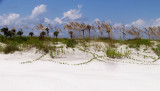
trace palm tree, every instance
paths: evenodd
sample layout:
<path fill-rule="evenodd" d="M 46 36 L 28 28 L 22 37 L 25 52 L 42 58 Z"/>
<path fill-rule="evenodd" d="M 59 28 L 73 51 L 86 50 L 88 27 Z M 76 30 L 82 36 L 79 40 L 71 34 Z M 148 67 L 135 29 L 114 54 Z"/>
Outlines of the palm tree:
<path fill-rule="evenodd" d="M 11 32 L 10 30 L 11 36 L 11 37 L 16 35 L 16 29 L 14 28 L 12 28 Z"/>
<path fill-rule="evenodd" d="M 82 38 L 81 33 L 81 24 L 80 24 L 77 22 L 74 23 L 75 27 L 75 28 L 73 29 L 78 30 L 80 37 L 81 38 Z"/>
<path fill-rule="evenodd" d="M 8 31 L 7 36 L 10 36 L 10 39 L 12 37 L 13 33 L 14 32 Z"/>
<path fill-rule="evenodd" d="M 86 31 L 87 29 L 89 34 L 89 40 L 90 38 L 90 32 L 92 31 L 90 31 L 92 27 L 92 26 L 88 24 L 86 27 Z"/>
<path fill-rule="evenodd" d="M 102 28 L 107 31 L 105 32 L 108 34 L 108 38 L 111 39 L 112 33 L 112 26 L 109 24 L 105 22 L 102 23 Z"/>
<path fill-rule="evenodd" d="M 22 36 L 23 34 L 23 32 L 21 28 L 17 33 L 17 35 Z"/>
<path fill-rule="evenodd" d="M 49 24 L 48 25 L 51 30 L 53 30 L 52 26 Z"/>
<path fill-rule="evenodd" d="M 100 37 L 103 37 L 103 33 L 104 29 L 102 26 L 102 24 L 98 21 L 94 22 L 96 23 L 96 28 L 100 33 Z"/>
<path fill-rule="evenodd" d="M 72 30 L 80 32 L 78 34 L 80 37 L 81 39 L 81 33 L 80 24 L 77 22 L 70 22 L 71 27 L 72 25 Z"/>
<path fill-rule="evenodd" d="M 145 33 L 147 34 L 149 41 L 151 39 L 150 32 L 148 28 L 144 28 L 146 32 Z"/>
<path fill-rule="evenodd" d="M 34 34 L 33 32 L 30 32 L 29 35 L 30 36 L 32 37 Z"/>
<path fill-rule="evenodd" d="M 47 31 L 47 36 L 49 36 L 49 28 L 47 28 L 49 27 L 45 28 L 46 33 Z"/>
<path fill-rule="evenodd" d="M 59 32 L 57 31 L 54 32 L 54 37 L 56 37 L 56 39 L 57 39 Z"/>
<path fill-rule="evenodd" d="M 82 32 L 83 36 L 84 39 L 86 25 L 87 24 L 83 23 L 81 25 L 80 23 L 80 28 Z"/>
<path fill-rule="evenodd" d="M 122 25 L 122 28 L 121 26 L 120 30 L 122 33 L 124 41 L 126 38 L 126 32 L 127 32 L 124 25 Z M 132 28 L 132 30 L 133 30 L 133 29 Z M 132 34 L 133 34 L 133 33 L 132 32 Z"/>
<path fill-rule="evenodd" d="M 73 31 L 70 31 L 74 29 L 73 28 L 71 25 L 67 24 L 65 26 L 64 24 L 64 29 L 68 30 L 70 35 L 71 40 L 73 37 Z"/>
<path fill-rule="evenodd" d="M 137 28 L 138 27 L 132 26 L 132 30 L 131 28 L 132 32 L 132 35 L 135 35 L 137 39 L 140 39 L 141 38 L 140 33 L 141 35 L 142 30 Z"/>
<path fill-rule="evenodd" d="M 154 39 L 159 38 L 159 35 L 158 37 L 157 32 L 158 28 L 154 26 L 155 27 L 149 27 L 150 32 L 152 35 L 153 40 Z"/>
<path fill-rule="evenodd" d="M 7 38 L 8 34 L 8 27 L 4 28 L 3 29 L 2 27 L 1 32 L 3 32 L 4 36 L 6 36 Z"/>
<path fill-rule="evenodd" d="M 42 31 L 40 34 L 40 40 L 44 40 L 45 36 L 46 36 L 46 32 Z"/>
<path fill-rule="evenodd" d="M 69 34 L 70 34 L 70 38 L 73 39 L 73 31 L 70 31 Z"/>

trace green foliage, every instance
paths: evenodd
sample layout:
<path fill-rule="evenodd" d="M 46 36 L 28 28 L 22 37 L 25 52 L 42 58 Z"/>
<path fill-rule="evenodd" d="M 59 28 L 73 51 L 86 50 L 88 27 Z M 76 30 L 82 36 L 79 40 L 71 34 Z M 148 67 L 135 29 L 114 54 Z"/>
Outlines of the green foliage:
<path fill-rule="evenodd" d="M 17 32 L 17 35 L 22 36 L 23 32 L 22 30 L 21 30 Z"/>
<path fill-rule="evenodd" d="M 128 40 L 114 40 L 114 43 L 117 43 L 129 45 L 130 48 L 136 48 L 138 51 L 141 45 L 150 46 L 154 44 L 152 43 L 151 42 L 151 41 L 147 39 L 130 39 Z"/>
<path fill-rule="evenodd" d="M 9 43 L 14 42 L 20 44 L 24 43 L 28 40 L 30 39 L 26 37 L 18 37 L 20 36 L 17 37 L 7 38 L 3 36 L 0 36 L 0 42 L 7 44 L 11 44 Z"/>
<path fill-rule="evenodd" d="M 125 51 L 124 52 L 124 56 L 127 57 L 131 54 L 131 51 L 127 50 Z"/>
<path fill-rule="evenodd" d="M 3 48 L 0 44 L 0 52 L 3 52 Z"/>
<path fill-rule="evenodd" d="M 154 44 L 149 41 L 151 40 L 145 39 L 131 39 L 133 40 L 128 40 L 129 44 L 136 45 L 134 46 L 140 47 L 140 45 L 152 46 L 150 45 Z"/>
<path fill-rule="evenodd" d="M 57 38 L 59 33 L 59 31 L 56 31 L 53 33 L 55 35 L 53 36 Z"/>
<path fill-rule="evenodd" d="M 74 40 L 70 39 L 69 38 L 66 42 L 67 49 L 68 47 L 73 48 L 76 46 L 77 42 Z"/>
<path fill-rule="evenodd" d="M 29 35 L 30 36 L 32 37 L 34 34 L 33 32 L 30 32 Z"/>
<path fill-rule="evenodd" d="M 45 44 L 48 44 L 49 41 L 40 41 L 38 37 L 19 37 L 7 38 L 3 36 L 0 36 L 0 42 L 7 44 L 7 48 L 5 49 L 5 53 L 8 53 L 11 47 L 14 47 L 14 46 L 11 45 L 17 45 L 15 47 L 20 47 L 21 45 L 23 49 L 28 48 L 33 48 L 34 47 L 38 49 L 38 50 L 42 50 L 43 52 L 48 53 L 50 49 L 51 50 L 55 50 L 55 47 L 53 46 L 49 46 Z M 14 49 L 10 52 L 14 52 L 15 49 L 17 52 L 17 48 L 12 48 Z"/>
<path fill-rule="evenodd" d="M 152 48 L 152 49 L 159 57 L 160 59 L 160 44 L 156 46 L 158 47 L 156 48 Z"/>
<path fill-rule="evenodd" d="M 19 51 L 20 50 L 16 44 L 14 43 L 10 44 L 8 44 L 3 50 L 3 51 L 5 54 L 12 53 L 16 51 Z"/>
<path fill-rule="evenodd" d="M 50 57 L 53 58 L 54 58 L 53 53 L 54 52 L 50 51 Z"/>
<path fill-rule="evenodd" d="M 106 53 L 107 57 L 114 58 L 122 58 L 123 56 L 123 54 L 118 51 L 114 50 L 116 49 L 107 48 Z"/>

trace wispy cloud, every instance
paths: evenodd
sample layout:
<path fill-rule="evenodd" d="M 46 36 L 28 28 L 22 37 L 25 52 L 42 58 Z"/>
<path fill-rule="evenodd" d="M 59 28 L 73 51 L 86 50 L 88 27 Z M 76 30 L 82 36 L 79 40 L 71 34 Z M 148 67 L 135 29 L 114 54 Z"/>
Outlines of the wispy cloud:
<path fill-rule="evenodd" d="M 77 21 L 84 20 L 84 18 L 82 16 L 81 9 L 83 5 L 78 5 L 78 7 L 77 5 L 78 9 L 71 9 L 63 13 L 63 17 L 59 18 L 60 17 L 57 17 L 53 20 L 51 20 L 47 18 L 46 17 L 44 21 L 47 23 L 56 24 L 60 24 L 65 23 L 71 21 Z"/>
<path fill-rule="evenodd" d="M 129 24 L 124 25 L 127 27 L 135 26 L 138 27 L 144 27 L 142 28 L 146 27 L 146 23 L 143 19 L 139 19 L 135 21 L 134 21 Z"/>
<path fill-rule="evenodd" d="M 34 18 L 44 13 L 45 11 L 46 13 L 46 5 L 42 4 L 43 5 L 40 5 L 34 8 L 31 15 L 30 14 L 30 18 Z"/>
<path fill-rule="evenodd" d="M 7 15 L 5 14 L 4 13 L 1 17 L 0 15 L 0 24 L 1 26 L 5 25 L 9 25 L 15 23 L 17 19 L 18 19 L 20 15 L 15 13 L 11 13 Z"/>

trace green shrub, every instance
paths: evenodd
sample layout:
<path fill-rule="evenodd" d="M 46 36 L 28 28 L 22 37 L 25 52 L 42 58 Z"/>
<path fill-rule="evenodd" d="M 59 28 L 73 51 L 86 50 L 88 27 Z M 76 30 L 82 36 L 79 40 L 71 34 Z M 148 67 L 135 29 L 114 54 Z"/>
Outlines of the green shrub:
<path fill-rule="evenodd" d="M 19 51 L 20 50 L 17 45 L 13 44 L 8 44 L 3 50 L 4 53 L 6 54 L 10 53 L 14 53 L 15 51 Z"/>
<path fill-rule="evenodd" d="M 145 39 L 134 39 L 126 41 L 127 42 L 131 45 L 135 45 L 136 47 L 140 47 L 140 45 L 152 46 L 150 45 L 154 44 L 149 41 L 151 40 Z"/>
<path fill-rule="evenodd" d="M 131 51 L 127 50 L 125 51 L 124 52 L 124 56 L 127 57 L 131 54 Z"/>
<path fill-rule="evenodd" d="M 130 48 L 136 48 L 134 49 L 139 50 L 139 49 L 141 45 L 150 46 L 154 44 L 149 41 L 151 40 L 145 39 L 131 39 L 127 40 L 126 41 L 124 40 L 120 40 L 114 41 L 121 44 L 124 44 L 129 45 Z"/>
<path fill-rule="evenodd" d="M 114 58 L 122 58 L 123 56 L 123 54 L 118 51 L 114 50 L 116 49 L 107 48 L 106 53 L 107 57 Z"/>
<path fill-rule="evenodd" d="M 77 42 L 75 40 L 71 40 L 69 38 L 66 42 L 67 49 L 68 47 L 73 48 L 76 46 Z"/>
<path fill-rule="evenodd" d="M 7 39 L 5 36 L 0 35 L 0 42 L 4 43 L 8 40 Z"/>
<path fill-rule="evenodd" d="M 53 53 L 54 52 L 50 51 L 50 57 L 53 58 L 54 58 Z"/>
<path fill-rule="evenodd" d="M 152 48 L 152 49 L 160 58 L 160 44 L 156 46 L 158 47 L 156 48 Z"/>
<path fill-rule="evenodd" d="M 3 52 L 3 48 L 0 44 L 0 52 Z"/>

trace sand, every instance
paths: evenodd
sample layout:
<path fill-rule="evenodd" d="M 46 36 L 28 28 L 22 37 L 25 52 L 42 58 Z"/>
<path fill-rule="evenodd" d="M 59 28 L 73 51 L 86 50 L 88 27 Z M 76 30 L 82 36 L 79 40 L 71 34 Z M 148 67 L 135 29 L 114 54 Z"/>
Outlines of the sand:
<path fill-rule="evenodd" d="M 100 61 L 94 58 L 90 63 L 79 65 L 75 65 L 77 64 L 85 62 L 93 58 L 93 55 L 85 52 L 81 51 L 77 48 L 74 52 L 72 49 L 66 49 L 66 53 L 59 56 L 53 59 L 50 58 L 49 54 L 45 55 L 44 57 L 39 60 L 34 62 L 21 64 L 22 62 L 31 61 L 43 55 L 43 53 L 39 53 L 35 54 L 36 49 L 34 49 L 22 52 L 16 52 L 12 54 L 5 54 L 1 53 L 0 56 L 0 91 L 160 91 L 160 64 L 159 60 L 153 63 L 148 64 L 142 61 L 149 60 L 149 61 L 152 59 L 145 59 L 142 57 L 137 58 L 133 52 L 132 57 L 143 60 L 140 62 L 134 61 L 126 58 L 122 59 L 115 59 L 118 61 L 110 61 L 105 59 L 105 58 Z M 104 55 L 100 52 L 97 52 L 91 51 L 99 55 Z M 151 53 L 149 54 L 156 57 L 156 55 Z M 131 51 L 136 52 L 135 49 Z M 61 63 L 68 63 L 66 64 L 59 64 Z"/>

